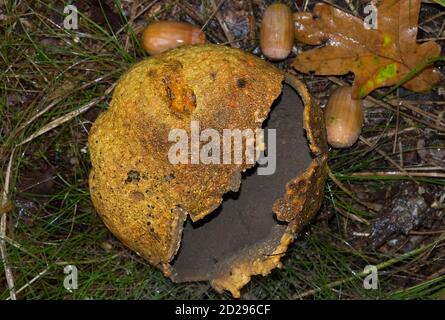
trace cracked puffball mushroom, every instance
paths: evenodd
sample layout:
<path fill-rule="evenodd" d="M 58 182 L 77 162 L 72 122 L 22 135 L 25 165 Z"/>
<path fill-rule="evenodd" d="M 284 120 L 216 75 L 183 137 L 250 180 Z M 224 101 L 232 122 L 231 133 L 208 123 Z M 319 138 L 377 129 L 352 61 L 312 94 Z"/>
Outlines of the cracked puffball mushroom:
<path fill-rule="evenodd" d="M 345 85 L 337 88 L 333 91 L 328 100 L 324 113 L 328 144 L 336 148 L 347 148 L 352 146 L 357 140 L 361 132 L 363 121 L 363 114 L 362 99 L 352 99 L 352 86 Z"/>
<path fill-rule="evenodd" d="M 116 87 L 108 110 L 101 114 L 92 127 L 89 136 L 89 147 L 92 164 L 89 183 L 93 204 L 106 225 L 116 237 L 176 282 L 207 281 L 219 292 L 227 289 L 235 297 L 239 297 L 241 288 L 248 283 L 253 275 L 266 275 L 281 265 L 280 261 L 294 237 L 313 216 L 320 207 L 327 173 L 327 147 L 322 113 L 302 82 L 294 76 L 284 73 L 267 62 L 240 50 L 216 45 L 201 45 L 177 48 L 138 63 L 122 76 Z M 206 165 L 203 161 L 192 162 L 196 152 L 187 153 L 180 163 L 172 161 L 171 147 L 177 145 L 178 138 L 185 138 L 185 147 L 192 146 L 196 127 L 203 133 L 207 128 L 214 139 L 224 136 L 224 130 L 231 129 L 254 132 L 259 128 L 275 129 L 276 144 L 265 130 L 264 144 L 271 162 L 275 162 L 273 173 L 258 175 L 259 167 L 247 161 L 246 153 L 242 152 L 242 161 L 223 163 L 221 157 Z M 263 144 L 263 139 L 255 138 L 248 141 Z M 206 139 L 201 139 L 202 144 L 211 143 Z"/>
<path fill-rule="evenodd" d="M 199 28 L 191 24 L 185 22 L 167 21 L 159 21 L 150 24 L 144 29 L 142 37 L 142 46 L 147 53 L 151 55 L 156 55 L 168 50 L 185 45 L 200 44 L 204 44 L 206 41 L 206 36 Z"/>

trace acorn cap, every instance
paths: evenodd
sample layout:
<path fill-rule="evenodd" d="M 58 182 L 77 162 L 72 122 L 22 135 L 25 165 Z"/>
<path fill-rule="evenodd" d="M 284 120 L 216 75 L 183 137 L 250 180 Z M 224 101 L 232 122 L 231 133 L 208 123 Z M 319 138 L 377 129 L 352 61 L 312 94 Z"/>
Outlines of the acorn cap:
<path fill-rule="evenodd" d="M 296 109 L 299 99 L 287 103 L 288 109 L 280 108 L 281 100 L 273 109 L 284 110 L 268 120 L 271 126 L 295 128 L 300 134 L 289 134 L 288 147 L 277 150 L 277 175 L 245 177 L 240 193 L 241 173 L 254 165 L 246 163 L 244 154 L 242 164 L 172 164 L 167 156 L 173 143 L 168 138 L 172 129 L 184 129 L 190 138 L 192 121 L 199 121 L 200 130 L 211 128 L 222 134 L 223 129 L 254 129 L 261 128 L 269 113 L 273 102 L 280 96 L 284 74 L 272 65 L 254 56 L 239 50 L 217 45 L 198 45 L 178 48 L 142 61 L 131 68 L 118 82 L 109 109 L 100 115 L 90 130 L 89 147 L 92 164 L 89 182 L 93 204 L 109 229 L 125 244 L 177 282 L 209 280 L 217 291 L 229 290 L 235 297 L 239 297 L 239 290 L 256 274 L 268 274 L 272 269 L 281 265 L 280 260 L 294 236 L 312 217 L 320 206 L 327 172 L 327 150 L 323 120 L 320 109 L 311 99 L 304 85 L 292 75 L 286 75 L 286 81 L 297 91 L 304 103 L 304 113 Z M 276 176 L 283 180 L 272 190 L 264 192 L 269 182 L 262 186 L 260 180 L 248 180 Z M 252 202 L 248 192 L 250 188 L 255 192 L 263 192 L 262 198 Z M 294 162 L 280 154 L 281 150 L 294 150 Z M 236 198 L 228 200 L 226 193 L 232 194 L 239 193 L 239 203 Z M 309 143 L 303 135 L 301 125 L 304 125 Z M 244 210 L 237 209 L 237 204 L 245 204 Z M 279 169 L 288 164 L 293 170 Z M 291 120 L 295 113 L 295 126 Z M 278 130 L 277 139 L 282 135 Z"/>

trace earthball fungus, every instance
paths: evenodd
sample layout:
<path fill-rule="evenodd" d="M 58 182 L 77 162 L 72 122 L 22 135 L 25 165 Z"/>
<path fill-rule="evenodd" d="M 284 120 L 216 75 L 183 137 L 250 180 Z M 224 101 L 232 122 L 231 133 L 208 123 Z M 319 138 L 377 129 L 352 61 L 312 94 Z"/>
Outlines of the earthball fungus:
<path fill-rule="evenodd" d="M 327 148 L 323 118 L 319 107 L 311 98 L 304 84 L 295 77 L 252 55 L 239 50 L 217 45 L 199 45 L 178 48 L 137 63 L 118 82 L 108 110 L 100 115 L 92 127 L 89 137 L 89 144 L 92 166 L 89 183 L 93 203 L 104 222 L 116 237 L 176 282 L 208 280 L 217 291 L 229 290 L 234 297 L 239 297 L 241 288 L 248 283 L 253 275 L 267 275 L 273 269 L 281 266 L 280 261 L 297 232 L 311 219 L 320 206 L 327 172 Z M 236 160 L 236 147 L 229 149 L 219 143 L 235 141 L 235 135 L 227 139 L 226 133 L 254 133 L 241 136 L 246 147 Z M 245 151 L 254 144 L 264 151 L 251 153 Z"/>

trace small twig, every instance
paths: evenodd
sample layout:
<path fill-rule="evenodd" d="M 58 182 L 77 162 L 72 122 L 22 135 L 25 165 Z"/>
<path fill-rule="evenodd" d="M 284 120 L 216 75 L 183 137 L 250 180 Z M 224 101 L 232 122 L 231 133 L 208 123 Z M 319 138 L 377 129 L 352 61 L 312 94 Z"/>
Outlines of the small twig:
<path fill-rule="evenodd" d="M 424 177 L 441 178 L 445 178 L 445 173 L 431 172 L 410 172 L 409 174 L 405 171 L 406 172 L 392 171 L 378 171 L 374 172 L 356 172 L 349 175 L 349 176 L 364 177 L 370 177 L 379 176 L 386 177 L 384 176 L 403 177 Z"/>
<path fill-rule="evenodd" d="M 384 269 L 404 260 L 421 253 L 433 247 L 445 239 L 445 235 L 442 235 L 439 239 L 429 244 L 423 246 L 419 248 L 398 256 L 376 265 L 376 268 L 378 271 Z M 305 297 L 311 296 L 315 294 L 325 288 L 332 289 L 339 286 L 357 279 L 360 279 L 368 275 L 371 271 L 363 272 L 358 273 L 346 278 L 332 282 L 326 285 L 325 287 L 321 288 L 312 289 L 302 293 L 294 296 L 293 299 L 301 299 Z"/>
<path fill-rule="evenodd" d="M 431 104 L 438 105 L 445 105 L 445 101 L 441 101 L 425 100 L 409 100 L 401 99 L 399 100 L 402 104 L 404 103 L 408 103 L 412 105 L 415 104 L 422 104 L 427 105 Z"/>
<path fill-rule="evenodd" d="M 400 164 L 399 165 L 404 168 L 403 148 L 402 140 L 398 142 L 399 148 L 399 160 Z M 404 170 L 406 171 L 405 168 Z"/>
<path fill-rule="evenodd" d="M 444 15 L 445 15 L 445 11 L 441 11 L 443 12 L 440 12 L 430 17 L 419 23 L 419 26 L 423 25 Z"/>
<path fill-rule="evenodd" d="M 140 1 L 137 0 L 132 3 L 130 11 L 130 18 L 128 21 L 127 25 L 129 30 L 133 29 L 133 26 L 137 12 L 137 10 L 140 4 Z M 127 32 L 125 38 L 125 43 L 124 47 L 126 51 L 128 51 L 130 46 L 130 40 L 132 33 L 133 32 Z"/>
<path fill-rule="evenodd" d="M 370 142 L 374 142 L 376 140 L 380 140 L 383 138 L 388 138 L 393 136 L 397 134 L 400 135 L 404 134 L 408 132 L 415 131 L 418 129 L 414 127 L 409 127 L 402 130 L 397 131 L 395 130 L 390 131 L 370 137 L 369 137 L 366 139 Z"/>
<path fill-rule="evenodd" d="M 246 37 L 241 38 L 232 40 L 233 41 L 229 41 L 220 43 L 220 45 L 224 45 L 236 43 L 244 41 L 249 39 L 250 38 L 246 36 Z"/>
<path fill-rule="evenodd" d="M 425 117 L 426 118 L 436 122 L 440 125 L 440 115 L 434 114 L 426 111 L 416 106 L 412 103 L 406 101 L 402 101 L 397 98 L 398 99 L 395 99 L 389 100 L 389 103 L 398 108 L 401 106 L 414 112 Z"/>
<path fill-rule="evenodd" d="M 356 215 L 336 205 L 334 205 L 334 209 L 338 211 L 339 213 L 347 218 L 360 223 L 364 224 L 368 226 L 370 225 L 370 222 L 367 220 Z"/>
<path fill-rule="evenodd" d="M 27 127 L 27 126 L 38 118 L 45 113 L 52 109 L 52 108 L 70 95 L 74 94 L 76 92 L 84 90 L 89 87 L 97 84 L 108 78 L 116 72 L 114 71 L 99 77 L 80 86 L 58 96 L 50 103 L 44 108 L 31 117 L 32 118 L 28 120 L 19 127 L 17 131 L 19 132 L 20 131 Z"/>
<path fill-rule="evenodd" d="M 430 275 L 425 279 L 430 280 L 431 280 L 436 278 L 440 276 L 445 273 L 445 267 L 436 272 Z"/>
<path fill-rule="evenodd" d="M 370 233 L 362 232 L 355 232 L 355 230 L 352 234 L 354 235 L 352 236 L 361 237 L 369 237 L 370 235 Z"/>
<path fill-rule="evenodd" d="M 19 293 L 28 287 L 33 283 L 39 279 L 41 277 L 47 273 L 49 269 L 49 267 L 45 269 L 38 274 L 32 279 L 20 288 L 18 289 L 16 293 L 18 294 Z M 10 298 L 5 299 L 8 300 L 10 300 Z"/>
<path fill-rule="evenodd" d="M 399 123 L 400 106 L 398 105 L 397 104 L 396 113 L 396 125 L 394 138 L 393 147 L 393 153 L 397 152 L 396 151 L 396 147 L 398 139 Z"/>
<path fill-rule="evenodd" d="M 343 191 L 354 200 L 356 201 L 365 207 L 375 212 L 376 212 L 380 211 L 373 205 L 369 203 L 365 202 L 361 200 L 351 191 L 338 180 L 335 176 L 330 169 L 329 169 L 328 173 L 331 180 Z"/>
<path fill-rule="evenodd" d="M 440 41 L 445 40 L 445 37 L 435 37 L 433 38 L 426 38 L 416 40 L 419 42 L 436 41 Z"/>
<path fill-rule="evenodd" d="M 7 236 L 3 236 L 5 237 L 1 237 L 0 240 L 4 240 L 6 242 L 11 246 L 21 251 L 37 260 L 39 260 L 39 258 L 37 256 L 25 249 L 23 245 L 12 239 Z"/>
<path fill-rule="evenodd" d="M 403 168 L 407 171 L 441 171 L 445 170 L 445 168 L 437 166 L 428 166 L 424 167 L 405 167 Z"/>
<path fill-rule="evenodd" d="M 0 224 L 0 247 L 1 257 L 4 268 L 5 275 L 10 294 L 10 299 L 16 300 L 16 293 L 14 287 L 14 279 L 11 268 L 8 263 L 7 255 L 6 244 L 4 239 L 6 235 L 7 214 L 6 212 L 1 215 Z M 5 207 L 8 202 L 8 197 L 12 166 L 12 164 L 14 157 L 15 149 L 12 150 L 10 157 L 5 176 L 5 181 L 1 203 L 1 207 Z"/>
<path fill-rule="evenodd" d="M 399 170 L 404 173 L 408 176 L 410 176 L 410 174 L 395 161 L 390 157 L 384 151 L 380 149 L 374 144 L 370 143 L 367 139 L 362 136 L 359 137 L 360 141 L 361 141 L 367 145 L 372 149 L 373 149 L 382 156 L 388 161 L 392 164 Z M 412 179 L 414 182 L 418 184 L 418 182 L 414 179 Z"/>
<path fill-rule="evenodd" d="M 352 12 L 353 12 L 356 17 L 358 14 L 357 10 L 353 2 L 354 1 L 349 0 L 345 0 L 346 3 L 351 11 Z"/>
<path fill-rule="evenodd" d="M 210 2 L 212 6 L 217 19 L 226 38 L 228 43 L 233 47 L 235 42 L 234 40 L 235 40 L 227 26 L 224 20 L 221 16 L 219 12 L 220 7 L 221 7 L 225 0 L 221 0 L 217 6 L 214 1 L 215 0 L 211 0 Z"/>
<path fill-rule="evenodd" d="M 116 83 L 114 83 L 106 90 L 102 96 L 92 100 L 88 103 L 83 106 L 56 119 L 49 123 L 39 130 L 18 144 L 17 143 L 17 147 L 25 144 L 45 133 L 72 119 L 85 112 L 106 98 L 106 97 L 115 87 Z"/>
<path fill-rule="evenodd" d="M 404 112 L 400 111 L 399 114 L 404 117 L 420 123 L 442 132 L 445 132 L 445 126 L 429 122 L 412 115 L 410 115 Z M 394 112 L 396 107 L 394 102 L 390 100 L 389 102 L 382 101 L 375 98 L 369 95 L 366 98 L 366 100 L 370 101 L 379 106 Z M 427 116 L 424 111 L 421 113 L 420 109 L 405 103 L 401 102 L 400 103 L 403 107 L 432 120 L 432 119 L 436 120 L 437 118 L 430 115 Z"/>
<path fill-rule="evenodd" d="M 409 232 L 409 234 L 416 235 L 429 235 L 440 234 L 445 233 L 445 230 L 441 230 L 427 231 L 415 231 L 413 230 Z"/>
<path fill-rule="evenodd" d="M 56 177 L 57 179 L 57 175 L 53 175 L 51 176 L 50 176 L 45 179 L 38 181 L 37 182 L 26 187 L 20 190 L 20 192 L 24 192 L 31 189 L 36 187 L 42 184 L 46 183 L 55 179 Z"/>
<path fill-rule="evenodd" d="M 205 21 L 201 15 L 201 13 L 196 12 L 196 11 L 192 4 L 189 3 L 185 1 L 179 1 L 177 4 L 187 15 L 199 25 L 203 26 L 204 24 L 208 23 L 209 20 Z M 208 38 L 210 42 L 216 43 L 220 44 L 220 43 L 224 42 L 224 36 L 220 29 L 214 30 L 215 29 L 210 29 L 206 31 L 206 35 Z"/>
<path fill-rule="evenodd" d="M 91 264 L 108 261 L 114 259 L 115 259 L 125 254 L 124 252 L 120 252 L 122 253 L 113 254 L 115 255 L 104 257 L 106 258 L 98 259 L 79 260 L 77 261 L 59 261 L 54 263 L 55 265 L 60 266 L 70 265 L 74 264 L 78 265 L 83 264 Z"/>
<path fill-rule="evenodd" d="M 204 30 L 212 19 L 214 18 L 218 11 L 220 6 L 222 5 L 225 0 L 221 0 L 219 4 L 215 7 L 213 12 L 207 20 L 203 25 L 200 30 L 201 32 L 204 31 Z M 215 5 L 213 1 L 212 2 L 213 6 Z"/>

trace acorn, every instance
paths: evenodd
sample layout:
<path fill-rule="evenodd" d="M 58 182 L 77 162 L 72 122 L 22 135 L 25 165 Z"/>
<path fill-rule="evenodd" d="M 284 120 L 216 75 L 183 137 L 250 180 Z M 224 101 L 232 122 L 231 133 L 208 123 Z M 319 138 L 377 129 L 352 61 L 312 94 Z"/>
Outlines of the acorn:
<path fill-rule="evenodd" d="M 324 111 L 324 115 L 327 134 L 328 143 L 335 148 L 346 148 L 352 146 L 357 140 L 360 134 L 363 123 L 363 112 L 362 101 L 359 99 L 352 99 L 352 86 L 343 86 L 334 90 L 330 96 L 326 107 Z"/>
<path fill-rule="evenodd" d="M 264 55 L 271 60 L 281 60 L 286 58 L 290 53 L 292 48 L 294 37 L 294 30 L 293 26 L 292 13 L 290 9 L 286 4 L 278 3 L 274 3 L 268 7 L 264 13 L 260 33 L 260 43 L 261 49 Z"/>
<path fill-rule="evenodd" d="M 160 21 L 149 24 L 145 29 L 142 36 L 142 44 L 145 51 L 151 55 L 156 55 L 168 50 L 174 48 L 184 45 L 199 44 L 204 44 L 206 41 L 206 36 L 199 28 L 191 24 L 183 22 L 165 21 Z"/>

